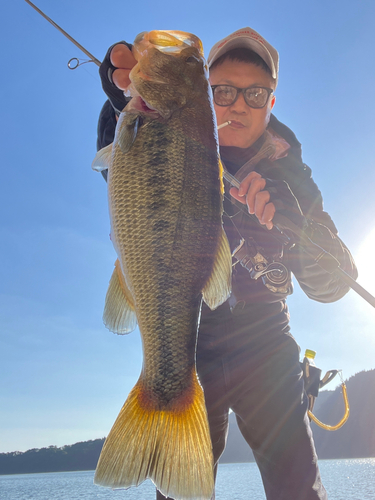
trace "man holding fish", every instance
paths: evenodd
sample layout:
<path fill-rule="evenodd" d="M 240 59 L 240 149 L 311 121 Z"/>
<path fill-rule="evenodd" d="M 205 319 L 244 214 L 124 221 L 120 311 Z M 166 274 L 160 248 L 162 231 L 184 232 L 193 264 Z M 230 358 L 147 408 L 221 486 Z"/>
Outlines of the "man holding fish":
<path fill-rule="evenodd" d="M 221 159 L 228 171 L 240 181 L 239 189 L 225 184 L 223 224 L 233 255 L 232 290 L 228 300 L 211 311 L 204 291 L 196 354 L 196 365 L 200 383 L 203 387 L 213 451 L 214 472 L 225 446 L 230 408 L 235 413 L 240 430 L 253 452 L 260 471 L 268 500 L 325 500 L 327 496 L 320 478 L 315 450 L 307 414 L 307 402 L 299 360 L 299 349 L 290 331 L 286 296 L 292 292 L 291 272 L 309 297 L 320 302 L 332 302 L 341 298 L 349 289 L 334 276 L 326 272 L 298 247 L 283 245 L 273 234 L 273 219 L 276 212 L 285 216 L 306 233 L 313 241 L 336 257 L 343 269 L 355 278 L 356 269 L 349 251 L 337 236 L 337 230 L 329 215 L 323 209 L 321 194 L 311 177 L 311 169 L 302 161 L 300 144 L 291 130 L 276 119 L 272 112 L 276 99 L 274 93 L 277 85 L 279 60 L 277 51 L 252 28 L 243 28 L 217 42 L 208 55 L 209 77 L 217 123 Z M 109 98 L 101 113 L 98 130 L 98 150 L 107 147 L 113 141 L 118 116 L 130 100 L 123 93 L 130 85 L 129 74 L 137 62 L 131 45 L 121 42 L 110 48 L 100 70 L 104 89 Z M 129 142 L 136 144 L 137 128 L 143 124 L 130 125 L 133 135 Z M 255 272 L 259 264 L 268 272 Z M 190 498 L 208 498 L 203 493 Z M 157 499 L 167 498 L 158 490 Z M 181 498 L 189 498 L 188 493 L 181 494 Z M 142 194 L 147 197 L 146 186 Z M 110 485 L 106 479 L 101 484 Z M 255 214 L 256 220 L 247 214 Z"/>

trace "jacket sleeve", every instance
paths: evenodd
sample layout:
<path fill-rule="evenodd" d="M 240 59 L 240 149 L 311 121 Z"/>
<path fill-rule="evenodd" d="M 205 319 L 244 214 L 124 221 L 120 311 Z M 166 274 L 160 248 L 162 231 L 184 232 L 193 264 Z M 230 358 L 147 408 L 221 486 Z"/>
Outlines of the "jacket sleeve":
<path fill-rule="evenodd" d="M 97 128 L 97 151 L 105 147 L 113 142 L 115 134 L 116 125 L 117 123 L 115 110 L 108 99 L 104 104 L 100 113 Z M 103 177 L 107 182 L 107 170 L 102 170 L 101 172 Z"/>
<path fill-rule="evenodd" d="M 315 243 L 335 257 L 339 262 L 342 269 L 353 278 L 357 279 L 357 270 L 352 257 L 348 249 L 338 236 L 336 227 L 328 213 L 323 210 L 323 202 L 321 194 L 311 175 L 311 169 L 305 165 L 298 165 L 299 173 L 296 172 L 287 180 L 301 207 L 302 211 L 309 222 L 308 236 Z M 286 252 L 285 258 L 289 267 L 295 276 L 301 287 L 308 297 L 314 300 L 325 303 L 337 301 L 349 291 L 349 287 L 337 277 L 334 273 L 330 274 L 322 268 L 302 249 L 300 245 L 296 245 L 296 247 Z"/>
<path fill-rule="evenodd" d="M 109 99 L 103 105 L 99 118 L 97 129 L 97 151 L 112 143 L 114 139 L 116 126 L 117 123 L 116 118 L 127 104 L 129 102 L 130 98 L 125 97 L 123 91 L 122 91 L 116 87 L 112 80 L 112 72 L 116 69 L 112 64 L 110 58 L 111 52 L 116 43 L 109 48 L 103 61 L 99 69 L 99 73 L 101 80 L 103 89 Z M 126 45 L 130 50 L 133 46 L 125 41 L 117 42 Z M 105 170 L 101 172 L 105 180 L 107 177 L 107 171 Z"/>
<path fill-rule="evenodd" d="M 109 100 L 107 100 L 104 104 L 100 113 L 97 128 L 97 151 L 105 147 L 113 142 L 115 134 L 116 124 L 116 113 Z"/>

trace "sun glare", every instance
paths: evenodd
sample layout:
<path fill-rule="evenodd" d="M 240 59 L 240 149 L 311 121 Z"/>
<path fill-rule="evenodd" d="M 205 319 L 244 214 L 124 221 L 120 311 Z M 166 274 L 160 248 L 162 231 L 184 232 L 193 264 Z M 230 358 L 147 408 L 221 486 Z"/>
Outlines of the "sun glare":
<path fill-rule="evenodd" d="M 357 251 L 354 255 L 354 259 L 356 263 L 358 270 L 359 275 L 358 278 L 358 283 L 367 289 L 371 294 L 375 295 L 375 263 L 374 258 L 375 250 L 375 229 L 373 229 L 366 237 L 361 244 Z"/>

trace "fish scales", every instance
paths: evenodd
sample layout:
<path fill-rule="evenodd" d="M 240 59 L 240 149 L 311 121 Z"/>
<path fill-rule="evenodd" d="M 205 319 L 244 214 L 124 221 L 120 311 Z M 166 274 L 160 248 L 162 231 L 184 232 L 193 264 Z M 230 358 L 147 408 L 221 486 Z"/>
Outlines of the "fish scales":
<path fill-rule="evenodd" d="M 145 385 L 152 394 L 161 394 L 161 407 L 180 394 L 187 384 L 191 384 L 191 370 L 194 365 L 195 340 L 191 335 L 191 331 L 196 331 L 201 291 L 212 269 L 213 260 L 221 227 L 220 208 L 221 197 L 219 187 L 215 191 L 209 187 L 212 183 L 210 165 L 215 165 L 213 154 L 202 145 L 187 137 L 190 131 L 185 131 L 181 124 L 184 119 L 183 115 L 165 125 L 155 121 L 150 122 L 140 133 L 131 150 L 124 158 L 120 151 L 119 161 L 109 173 L 108 180 L 111 207 L 112 217 L 112 234 L 118 234 L 114 240 L 124 267 L 123 271 L 135 299 L 139 326 L 143 336 L 145 358 L 143 372 Z M 149 154 L 148 143 L 159 148 L 157 154 Z M 216 146 L 213 140 L 212 151 L 216 153 Z M 137 262 L 133 268 L 128 262 Z M 122 165 L 129 166 L 129 172 Z M 197 282 L 196 275 L 202 276 Z M 153 332 L 149 337 L 145 332 Z M 137 307 L 139 303 L 146 306 Z M 132 206 L 138 208 L 132 211 Z"/>
<path fill-rule="evenodd" d="M 137 38 L 134 47 L 139 61 L 130 76 L 137 94 L 120 116 L 113 145 L 98 153 L 93 169 L 108 168 L 108 184 L 111 236 L 118 258 L 106 298 L 104 318 L 108 328 L 119 333 L 127 333 L 138 323 L 142 338 L 144 359 L 140 378 L 125 403 L 104 445 L 95 475 L 95 483 L 114 488 L 138 485 L 149 476 L 163 494 L 179 500 L 210 499 L 213 489 L 213 459 L 203 392 L 198 380 L 195 367 L 195 352 L 202 296 L 212 309 L 228 298 L 230 284 L 231 260 L 229 246 L 222 228 L 222 184 L 216 133 L 207 77 L 199 39 L 190 34 L 154 31 Z M 164 45 L 174 39 L 177 51 L 164 53 L 158 45 Z"/>

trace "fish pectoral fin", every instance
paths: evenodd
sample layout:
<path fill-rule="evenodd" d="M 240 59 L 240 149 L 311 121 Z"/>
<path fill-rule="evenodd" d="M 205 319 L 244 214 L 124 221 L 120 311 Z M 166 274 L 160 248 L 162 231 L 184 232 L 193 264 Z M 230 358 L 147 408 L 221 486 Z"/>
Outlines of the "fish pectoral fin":
<path fill-rule="evenodd" d="M 141 377 L 129 395 L 116 420 L 102 448 L 95 474 L 94 483 L 111 488 L 126 488 L 139 485 L 147 478 L 151 479 L 159 491 L 167 497 L 182 500 L 209 500 L 213 492 L 214 484 L 212 448 L 203 392 L 195 373 L 191 387 L 179 399 L 174 408 L 155 408 L 149 399 L 150 393 L 146 388 Z"/>
<path fill-rule="evenodd" d="M 129 115 L 129 119 L 124 119 L 124 124 L 120 129 L 118 137 L 117 142 L 121 149 L 122 153 L 126 154 L 132 147 L 137 135 L 139 127 L 142 125 L 142 118 L 138 115 Z"/>
<path fill-rule="evenodd" d="M 92 163 L 92 169 L 99 172 L 103 171 L 108 169 L 111 161 L 112 153 L 112 143 L 107 146 L 99 150 L 96 155 Z"/>
<path fill-rule="evenodd" d="M 203 299 L 206 304 L 213 310 L 224 302 L 229 297 L 231 288 L 232 258 L 229 243 L 223 228 L 217 251 L 212 272 L 202 291 Z"/>
<path fill-rule="evenodd" d="M 103 317 L 103 321 L 106 327 L 112 332 L 120 334 L 125 334 L 129 333 L 135 329 L 137 325 L 137 319 L 134 307 L 134 302 L 131 293 L 126 284 L 118 258 L 115 263 L 115 268 L 111 277 L 108 290 L 106 295 L 104 312 Z"/>

